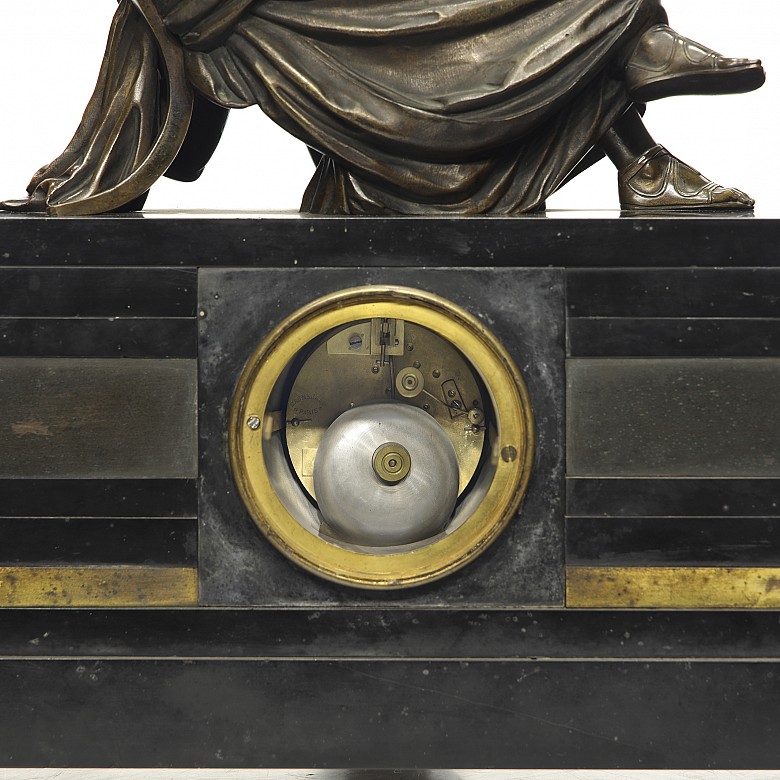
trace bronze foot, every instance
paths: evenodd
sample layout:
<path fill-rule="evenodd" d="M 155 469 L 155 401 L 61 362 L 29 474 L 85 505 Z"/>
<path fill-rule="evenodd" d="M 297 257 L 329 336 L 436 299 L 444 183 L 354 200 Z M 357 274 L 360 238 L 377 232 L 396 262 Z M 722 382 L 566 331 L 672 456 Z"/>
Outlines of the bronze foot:
<path fill-rule="evenodd" d="M 765 73 L 760 60 L 727 58 L 712 50 L 680 35 L 666 25 L 657 25 L 646 32 L 640 40 L 626 67 L 626 81 L 630 97 L 637 102 L 646 102 L 675 95 L 690 94 L 727 94 L 749 92 L 762 86 L 765 80 Z"/>
<path fill-rule="evenodd" d="M 695 210 L 706 209 L 752 209 L 755 201 L 740 190 L 724 187 L 709 180 L 698 171 L 673 156 L 662 146 L 656 145 L 618 173 L 618 184 L 621 207 L 628 210 L 639 209 Z"/>
<path fill-rule="evenodd" d="M 0 211 L 11 211 L 25 213 L 45 213 L 47 210 L 46 196 L 42 190 L 34 190 L 30 196 L 24 199 L 4 201 L 0 202 Z"/>

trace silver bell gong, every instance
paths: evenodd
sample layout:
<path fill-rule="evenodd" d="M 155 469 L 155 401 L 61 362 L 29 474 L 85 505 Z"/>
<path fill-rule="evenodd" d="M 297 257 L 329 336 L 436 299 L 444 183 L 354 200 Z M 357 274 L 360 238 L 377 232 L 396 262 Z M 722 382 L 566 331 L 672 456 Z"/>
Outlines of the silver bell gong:
<path fill-rule="evenodd" d="M 458 494 L 459 472 L 455 449 L 441 426 L 425 411 L 410 405 L 389 402 L 370 404 L 345 411 L 331 424 L 320 443 L 314 463 L 313 480 L 320 512 L 331 528 L 343 541 L 363 546 L 387 547 L 408 544 L 430 538 L 443 530 L 452 514 Z"/>

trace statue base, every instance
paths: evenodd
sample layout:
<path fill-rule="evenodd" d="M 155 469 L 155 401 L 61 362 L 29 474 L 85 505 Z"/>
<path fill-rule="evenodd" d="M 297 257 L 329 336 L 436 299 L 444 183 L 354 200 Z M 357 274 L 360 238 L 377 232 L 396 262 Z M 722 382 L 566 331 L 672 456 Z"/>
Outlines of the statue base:
<path fill-rule="evenodd" d="M 0 214 L 0 620 L 0 685 L 3 719 L 0 766 L 278 768 L 313 767 L 313 777 L 382 777 L 380 770 L 409 770 L 400 777 L 501 780 L 516 769 L 772 769 L 777 764 L 773 726 L 780 714 L 780 423 L 775 396 L 780 377 L 780 221 L 734 215 L 585 218 L 552 213 L 518 218 L 315 218 L 296 215 L 131 215 L 77 219 Z M 330 292 L 366 284 L 399 285 L 434 292 L 467 309 L 495 333 L 523 373 L 536 420 L 536 456 L 524 505 L 492 548 L 459 572 L 420 588 L 366 592 L 318 579 L 279 554 L 253 525 L 234 488 L 227 451 L 228 408 L 241 370 L 259 341 L 290 312 Z"/>

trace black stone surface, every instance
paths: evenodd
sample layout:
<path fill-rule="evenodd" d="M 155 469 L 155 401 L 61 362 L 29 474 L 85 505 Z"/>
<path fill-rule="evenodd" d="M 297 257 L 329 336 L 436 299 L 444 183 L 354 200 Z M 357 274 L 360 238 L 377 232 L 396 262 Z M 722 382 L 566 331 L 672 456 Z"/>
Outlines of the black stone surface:
<path fill-rule="evenodd" d="M 569 478 L 567 482 L 567 515 L 574 517 L 735 517 L 780 517 L 780 479 L 697 479 L 675 478 L 670 479 L 634 478 Z"/>
<path fill-rule="evenodd" d="M 776 765 L 780 662 L 780 621 L 777 613 L 642 612 L 359 610 L 193 610 L 16 610 L 1 614 L 0 649 L 0 762 L 3 766 L 246 767 L 412 767 L 655 768 L 766 769 Z"/>
<path fill-rule="evenodd" d="M 280 606 L 393 605 L 476 608 L 562 604 L 563 526 L 563 280 L 560 272 L 548 270 L 452 269 L 380 270 L 270 270 L 260 271 L 201 271 L 199 284 L 201 389 L 200 394 L 200 600 L 202 604 Z M 527 383 L 536 422 L 536 459 L 528 492 L 520 512 L 496 543 L 466 568 L 437 583 L 405 591 L 367 592 L 332 584 L 305 572 L 278 553 L 254 526 L 235 489 L 226 454 L 227 418 L 236 382 L 247 358 L 276 323 L 314 298 L 343 288 L 374 283 L 404 285 L 432 291 L 462 306 L 484 321 L 513 356 Z"/>
<path fill-rule="evenodd" d="M 196 479 L 1 479 L 0 484 L 0 517 L 16 518 L 23 517 L 83 517 L 87 518 L 130 517 L 151 518 L 155 517 L 197 518 L 197 494 Z"/>
<path fill-rule="evenodd" d="M 561 603 L 562 514 L 561 418 L 563 332 L 558 319 L 522 308 L 526 292 L 501 280 L 531 278 L 514 267 L 556 268 L 555 307 L 563 308 L 559 287 L 566 278 L 571 338 L 590 354 L 607 342 L 613 354 L 637 355 L 653 340 L 687 339 L 684 355 L 694 354 L 716 335 L 710 355 L 740 353 L 763 356 L 773 347 L 780 292 L 780 220 L 746 216 L 585 218 L 551 214 L 505 219 L 306 218 L 295 215 L 140 215 L 63 219 L 0 214 L 0 318 L 17 345 L 8 354 L 49 354 L 55 343 L 68 354 L 112 355 L 118 342 L 107 325 L 67 318 L 142 317 L 142 343 L 161 354 L 194 354 L 195 268 L 289 268 L 289 277 L 272 270 L 254 289 L 271 306 L 258 317 L 235 318 L 221 347 L 209 334 L 218 311 L 205 294 L 203 323 L 204 379 L 202 445 L 220 467 L 204 477 L 204 505 L 226 560 L 246 567 L 234 577 L 272 590 L 272 601 L 290 609 L 0 610 L 0 766 L 245 766 L 373 766 L 375 778 L 402 766 L 662 769 L 776 769 L 780 761 L 780 612 L 621 612 L 511 609 L 513 593 L 547 606 Z M 547 408 L 549 432 L 538 443 L 545 464 L 538 464 L 524 512 L 534 503 L 543 524 L 535 529 L 519 520 L 486 555 L 458 575 L 410 595 L 359 594 L 309 577 L 272 550 L 251 524 L 231 484 L 224 457 L 224 420 L 236 377 L 247 356 L 273 321 L 325 290 L 379 279 L 431 288 L 476 312 L 520 355 L 538 417 Z M 568 485 L 567 551 L 574 563 L 777 565 L 780 479 L 572 479 Z M 198 500 L 195 480 L 0 480 L 0 542 L 13 562 L 87 562 L 93 544 L 121 559 L 145 555 L 190 557 Z M 205 588 L 251 600 L 205 558 Z M 158 325 L 171 317 L 184 317 L 177 353 Z M 679 323 L 692 316 L 705 337 L 689 336 Z M 556 359 L 540 364 L 538 347 L 547 338 Z M 624 318 L 620 340 L 600 317 Z M 710 317 L 739 319 L 706 331 Z M 513 544 L 527 545 L 520 561 L 513 563 Z M 262 569 L 246 552 L 263 548 Z M 529 338 L 522 325 L 531 322 L 539 335 Z M 301 268 L 339 268 L 330 275 Z M 240 274 L 227 277 L 241 294 Z"/>
<path fill-rule="evenodd" d="M 568 565 L 613 566 L 780 566 L 780 519 L 759 517 L 659 518 L 568 518 L 566 533 L 567 550 L 566 557 Z"/>
<path fill-rule="evenodd" d="M 143 319 L 87 318 L 49 319 L 2 317 L 0 321 L 0 356 L 25 357 L 166 358 L 193 358 L 197 356 L 197 324 L 194 318 Z"/>
<path fill-rule="evenodd" d="M 780 319 L 725 319 L 714 317 L 710 319 L 608 318 L 569 318 L 567 323 L 568 333 L 568 355 L 575 357 L 780 357 Z"/>
<path fill-rule="evenodd" d="M 627 268 L 571 270 L 567 273 L 567 312 L 570 317 L 685 318 L 727 317 L 774 318 L 780 316 L 780 268 L 694 268 Z"/>
<path fill-rule="evenodd" d="M 558 660 L 572 659 L 656 662 L 719 659 L 763 660 L 780 657 L 780 613 L 769 611 L 582 611 L 559 609 L 536 610 L 386 609 L 370 607 L 355 609 L 227 609 L 217 608 L 134 610 L 130 609 L 8 609 L 1 614 L 0 658 L 23 657 L 40 659 L 109 657 L 114 658 L 309 659 L 440 659 L 453 661 L 473 659 Z"/>
<path fill-rule="evenodd" d="M 81 565 L 104 564 L 157 564 L 191 566 L 197 565 L 197 521 L 193 519 L 127 518 L 4 518 L 0 520 L 0 565 L 48 565 L 71 564 Z"/>
<path fill-rule="evenodd" d="M 0 312 L 1 316 L 62 317 L 195 317 L 197 292 L 197 271 L 193 268 L 52 268 L 40 267 L 0 268 Z"/>
<path fill-rule="evenodd" d="M 780 663 L 666 661 L 662 663 L 609 661 L 349 660 L 190 659 L 150 660 L 91 658 L 62 660 L 0 660 L 0 763 L 6 766 L 91 767 L 97 766 L 326 767 L 360 768 L 473 767 L 715 769 L 774 769 L 779 762 Z"/>
<path fill-rule="evenodd" d="M 307 217 L 296 214 L 191 215 L 153 214 L 116 215 L 86 218 L 61 218 L 3 213 L 0 217 L 0 265 L 254 267 L 522 266 L 669 268 L 699 266 L 770 267 L 780 265 L 780 220 L 739 214 L 699 216 L 657 216 L 581 215 L 551 212 L 547 215 L 506 218 L 479 217 L 465 218 Z"/>

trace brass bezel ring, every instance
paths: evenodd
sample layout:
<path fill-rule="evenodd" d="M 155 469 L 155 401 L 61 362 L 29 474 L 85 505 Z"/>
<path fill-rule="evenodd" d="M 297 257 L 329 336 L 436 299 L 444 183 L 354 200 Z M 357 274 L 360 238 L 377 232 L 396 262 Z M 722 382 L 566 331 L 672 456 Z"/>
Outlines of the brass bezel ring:
<path fill-rule="evenodd" d="M 474 316 L 440 296 L 409 288 L 374 285 L 343 290 L 314 301 L 285 318 L 261 343 L 246 364 L 238 383 L 231 408 L 228 435 L 230 462 L 238 490 L 255 523 L 274 546 L 304 569 L 331 581 L 359 588 L 394 589 L 419 585 L 442 578 L 468 564 L 496 539 L 518 510 L 527 488 L 533 459 L 534 422 L 528 392 L 513 359 L 493 334 Z M 452 532 L 436 538 L 423 547 L 380 555 L 341 547 L 311 533 L 285 507 L 273 487 L 263 452 L 263 427 L 247 426 L 248 416 L 266 417 L 270 396 L 278 380 L 299 351 L 327 331 L 349 323 L 378 317 L 403 319 L 431 329 L 456 345 L 482 377 L 495 411 L 497 434 L 490 458 L 496 470 L 484 496 L 470 517 Z M 512 458 L 502 456 L 512 451 Z"/>

